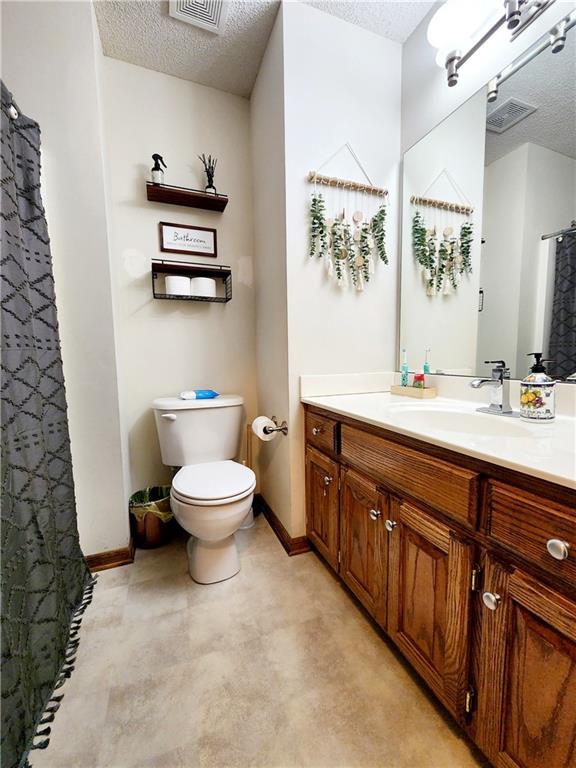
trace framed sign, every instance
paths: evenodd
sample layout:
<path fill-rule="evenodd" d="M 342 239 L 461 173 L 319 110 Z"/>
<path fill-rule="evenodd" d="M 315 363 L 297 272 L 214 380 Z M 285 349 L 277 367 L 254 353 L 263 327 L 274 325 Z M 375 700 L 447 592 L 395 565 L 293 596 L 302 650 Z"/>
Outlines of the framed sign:
<path fill-rule="evenodd" d="M 216 229 L 197 226 L 183 225 L 165 222 L 159 222 L 160 238 L 160 250 L 165 252 L 213 257 L 217 257 L 217 234 Z"/>

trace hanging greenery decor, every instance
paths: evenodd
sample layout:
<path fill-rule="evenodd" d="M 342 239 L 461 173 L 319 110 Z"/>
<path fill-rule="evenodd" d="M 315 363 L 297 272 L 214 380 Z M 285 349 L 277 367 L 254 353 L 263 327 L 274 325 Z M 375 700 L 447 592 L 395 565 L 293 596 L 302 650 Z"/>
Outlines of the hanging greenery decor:
<path fill-rule="evenodd" d="M 468 221 L 463 223 L 460 229 L 460 255 L 462 259 L 462 271 L 468 274 L 472 272 L 471 257 L 471 247 L 473 240 L 473 226 L 472 222 Z"/>
<path fill-rule="evenodd" d="M 386 206 L 381 204 L 376 213 L 365 216 L 361 210 L 355 210 L 351 223 L 346 220 L 344 210 L 340 210 L 335 220 L 326 219 L 326 204 L 322 195 L 315 192 L 311 195 L 310 210 L 310 227 L 309 256 L 325 257 L 326 270 L 328 277 L 335 276 L 339 285 L 343 288 L 347 287 L 349 277 L 355 289 L 362 290 L 374 272 L 374 250 L 380 260 L 388 264 L 385 242 Z"/>
<path fill-rule="evenodd" d="M 426 270 L 430 270 L 433 265 L 431 264 L 427 233 L 422 214 L 418 211 L 416 211 L 413 218 L 412 227 L 412 239 L 413 251 L 416 261 Z"/>
<path fill-rule="evenodd" d="M 311 257 L 316 254 L 320 257 L 324 256 L 327 250 L 327 229 L 325 219 L 325 204 L 322 194 L 313 194 L 311 199 L 310 216 L 311 220 L 310 229 L 310 241 L 309 256 Z"/>
<path fill-rule="evenodd" d="M 385 240 L 386 206 L 382 204 L 374 216 L 371 221 L 371 230 L 374 237 L 377 253 L 381 261 L 388 265 L 388 259 L 386 251 Z"/>
<path fill-rule="evenodd" d="M 347 222 L 344 222 L 343 227 L 343 238 L 346 251 L 348 268 L 353 286 L 356 287 L 358 283 L 358 271 L 355 262 L 356 255 L 355 251 L 356 251 L 352 233 L 351 225 Z"/>
<path fill-rule="evenodd" d="M 361 225 L 361 235 L 358 259 L 358 266 L 365 282 L 368 283 L 370 279 L 370 271 L 369 266 L 371 258 L 371 251 L 370 242 L 371 238 L 369 225 L 365 223 Z"/>
<path fill-rule="evenodd" d="M 338 281 L 341 282 L 343 279 L 343 263 L 344 240 L 341 221 L 335 220 L 333 224 L 331 232 L 332 252 L 333 256 L 335 273 Z"/>
<path fill-rule="evenodd" d="M 433 296 L 441 293 L 450 294 L 450 287 L 457 291 L 459 275 L 472 273 L 471 254 L 471 248 L 473 240 L 473 223 L 468 221 L 461 225 L 459 239 L 452 237 L 452 227 L 446 227 L 439 243 L 436 228 L 427 231 L 422 213 L 416 209 L 412 221 L 412 244 L 415 261 L 421 266 L 428 296 Z"/>

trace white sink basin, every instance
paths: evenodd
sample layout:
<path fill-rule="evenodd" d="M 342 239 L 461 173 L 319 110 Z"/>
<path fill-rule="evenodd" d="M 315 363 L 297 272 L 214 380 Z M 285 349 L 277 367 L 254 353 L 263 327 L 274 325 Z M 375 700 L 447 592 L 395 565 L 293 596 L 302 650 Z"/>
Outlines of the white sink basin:
<path fill-rule="evenodd" d="M 478 436 L 524 438 L 531 435 L 531 431 L 516 418 L 488 414 L 464 412 L 446 409 L 419 407 L 400 407 L 396 409 L 391 408 L 391 420 L 401 428 L 416 430 L 423 430 L 430 429 L 436 431 L 447 432 Z"/>

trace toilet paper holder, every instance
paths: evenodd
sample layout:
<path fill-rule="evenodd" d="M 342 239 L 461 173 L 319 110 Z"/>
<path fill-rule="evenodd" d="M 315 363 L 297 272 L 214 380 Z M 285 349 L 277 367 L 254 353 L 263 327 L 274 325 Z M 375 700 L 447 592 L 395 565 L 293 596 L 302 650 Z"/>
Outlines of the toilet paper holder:
<path fill-rule="evenodd" d="M 288 433 L 288 426 L 285 420 L 279 425 L 276 417 L 272 415 L 271 420 L 277 426 L 273 427 L 265 426 L 263 430 L 265 434 L 271 434 L 277 432 L 282 432 L 282 434 L 286 436 Z"/>

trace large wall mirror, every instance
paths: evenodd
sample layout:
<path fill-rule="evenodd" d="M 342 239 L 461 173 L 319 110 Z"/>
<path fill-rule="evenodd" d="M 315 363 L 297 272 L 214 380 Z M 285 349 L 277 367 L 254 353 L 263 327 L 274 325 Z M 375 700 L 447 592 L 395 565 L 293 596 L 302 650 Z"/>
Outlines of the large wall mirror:
<path fill-rule="evenodd" d="M 549 47 L 537 55 L 500 85 L 495 101 L 487 102 L 488 87 L 481 89 L 404 155 L 399 359 L 405 348 L 410 370 L 420 369 L 428 348 L 432 372 L 488 376 L 491 367 L 483 361 L 503 359 L 510 368 L 512 378 L 524 378 L 530 364 L 528 353 L 544 351 L 552 376 L 564 379 L 576 372 L 576 112 L 576 28 L 569 33 L 564 51 L 553 55 Z"/>

